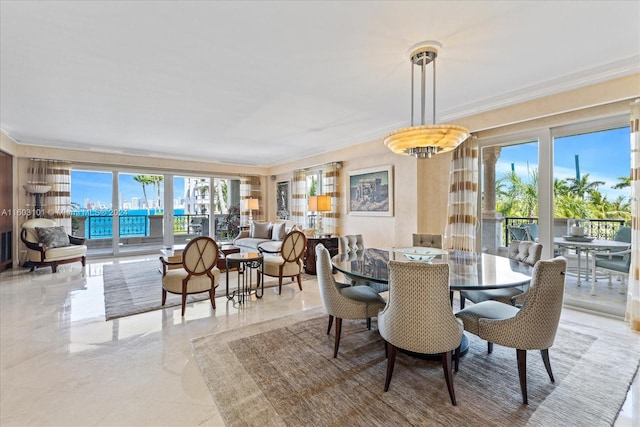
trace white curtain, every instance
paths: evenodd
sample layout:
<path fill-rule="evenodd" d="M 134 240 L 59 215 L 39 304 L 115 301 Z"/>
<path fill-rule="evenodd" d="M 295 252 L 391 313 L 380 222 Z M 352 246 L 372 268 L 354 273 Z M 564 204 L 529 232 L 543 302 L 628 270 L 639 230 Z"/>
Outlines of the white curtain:
<path fill-rule="evenodd" d="M 240 178 L 240 224 L 248 224 L 249 210 L 244 207 L 246 206 L 243 202 L 243 200 L 251 198 L 258 200 L 258 210 L 254 210 L 251 212 L 253 220 L 259 221 L 262 217 L 262 212 L 264 208 L 260 188 L 260 176 L 245 176 Z"/>
<path fill-rule="evenodd" d="M 458 250 L 476 252 L 476 234 L 478 223 L 477 213 L 478 183 L 478 145 L 476 136 L 471 136 L 454 150 L 450 168 L 448 209 L 447 224 L 445 228 L 444 249 Z"/>
<path fill-rule="evenodd" d="M 71 172 L 72 164 L 66 161 L 62 161 L 45 159 L 31 159 L 29 168 L 30 182 L 35 183 L 49 184 L 52 188 L 42 196 L 42 216 L 54 220 L 60 226 L 64 226 L 68 234 L 72 234 L 71 211 Z"/>
<path fill-rule="evenodd" d="M 307 204 L 306 175 L 305 170 L 295 170 L 293 173 L 293 179 L 291 193 L 291 221 L 302 228 L 305 228 L 305 215 Z"/>
<path fill-rule="evenodd" d="M 627 299 L 626 320 L 630 322 L 631 330 L 640 331 L 640 247 L 638 246 L 640 242 L 640 226 L 637 221 L 640 217 L 640 208 L 638 203 L 640 196 L 640 99 L 637 99 L 631 103 L 630 120 L 631 174 L 631 225 L 632 231 L 631 254 L 631 262 L 628 281 L 628 294 Z"/>
<path fill-rule="evenodd" d="M 339 180 L 339 170 L 336 163 L 330 163 L 321 167 L 323 177 L 322 182 L 322 194 L 331 196 L 331 212 L 327 212 L 323 213 L 323 226 L 324 232 L 335 236 L 340 234 L 338 226 L 340 216 L 339 201 L 340 203 Z"/>

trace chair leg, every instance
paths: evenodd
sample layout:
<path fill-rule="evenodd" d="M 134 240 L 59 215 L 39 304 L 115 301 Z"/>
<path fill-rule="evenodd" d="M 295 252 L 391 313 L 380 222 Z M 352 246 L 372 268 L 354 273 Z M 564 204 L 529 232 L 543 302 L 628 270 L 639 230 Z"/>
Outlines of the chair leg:
<path fill-rule="evenodd" d="M 327 334 L 330 334 L 331 329 L 333 322 L 334 317 L 333 315 L 329 315 L 329 319 L 327 331 Z"/>
<path fill-rule="evenodd" d="M 55 273 L 57 272 L 57 264 L 56 262 L 52 262 L 51 264 L 52 272 Z"/>
<path fill-rule="evenodd" d="M 545 350 L 541 350 L 541 355 L 547 372 L 550 378 L 551 382 L 555 382 L 551 368 L 549 356 L 548 349 L 543 349 Z"/>
<path fill-rule="evenodd" d="M 460 299 L 460 308 L 461 310 L 465 308 L 465 302 L 466 298 L 464 298 L 461 294 Z"/>
<path fill-rule="evenodd" d="M 454 368 L 455 372 L 458 372 L 459 370 L 459 361 L 460 359 L 461 349 L 459 345 L 455 350 L 455 354 L 454 361 L 455 359 Z"/>
<path fill-rule="evenodd" d="M 334 358 L 337 358 L 337 355 L 339 347 L 341 335 L 342 318 L 336 317 L 336 328 L 335 332 L 336 332 L 335 336 L 334 353 Z"/>
<path fill-rule="evenodd" d="M 167 296 L 167 292 L 163 287 L 162 292 L 162 306 L 164 306 L 166 301 Z"/>
<path fill-rule="evenodd" d="M 279 295 L 281 295 L 282 285 L 282 281 L 283 279 L 281 274 L 279 277 Z"/>
<path fill-rule="evenodd" d="M 394 367 L 397 349 L 393 344 L 387 343 L 388 350 L 387 369 L 384 390 L 385 392 L 388 391 Z"/>
<path fill-rule="evenodd" d="M 452 403 L 455 407 L 457 405 L 455 397 L 455 393 L 453 383 L 453 378 L 452 374 L 451 365 L 452 360 L 451 351 L 447 351 L 441 354 L 441 356 L 443 369 L 448 390 Z"/>
<path fill-rule="evenodd" d="M 491 342 L 487 342 L 488 346 L 488 353 L 492 353 L 493 349 L 493 343 Z"/>
<path fill-rule="evenodd" d="M 528 404 L 527 391 L 526 368 L 526 355 L 527 351 L 525 350 L 517 349 L 517 359 L 519 375 L 521 391 L 524 404 Z"/>
<path fill-rule="evenodd" d="M 215 296 L 215 289 L 211 289 L 209 292 L 211 304 L 213 309 L 215 310 L 216 309 Z"/>
<path fill-rule="evenodd" d="M 182 294 L 182 314 L 181 314 L 184 318 L 186 304 L 187 296 L 187 295 L 184 291 Z"/>
<path fill-rule="evenodd" d="M 297 276 L 297 280 L 300 292 L 301 290 L 302 292 L 302 289 L 301 274 L 300 272 Z"/>
<path fill-rule="evenodd" d="M 370 330 L 371 330 L 371 319 L 369 316 L 366 320 L 367 329 Z"/>

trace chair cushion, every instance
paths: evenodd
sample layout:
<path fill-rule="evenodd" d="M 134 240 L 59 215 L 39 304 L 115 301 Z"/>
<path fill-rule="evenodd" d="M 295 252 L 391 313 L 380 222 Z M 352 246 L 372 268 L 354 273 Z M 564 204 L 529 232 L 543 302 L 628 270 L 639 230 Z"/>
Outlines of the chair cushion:
<path fill-rule="evenodd" d="M 272 224 L 269 222 L 255 222 L 255 221 L 251 223 L 250 231 L 250 237 L 253 238 L 267 239 L 271 239 L 271 232 Z"/>
<path fill-rule="evenodd" d="M 350 299 L 362 302 L 371 303 L 382 303 L 381 309 L 386 305 L 386 301 L 374 290 L 368 286 L 350 286 L 339 289 L 341 295 Z"/>
<path fill-rule="evenodd" d="M 263 271 L 265 275 L 279 277 L 279 267 L 284 263 L 284 259 L 280 256 L 265 256 L 263 260 Z M 298 275 L 301 271 L 302 267 L 302 261 L 299 259 L 297 263 L 291 262 L 285 263 L 283 270 L 283 274 L 281 274 L 285 277 Z"/>
<path fill-rule="evenodd" d="M 81 257 L 85 255 L 87 251 L 87 245 L 69 245 L 70 246 L 49 249 L 45 252 L 45 261 L 58 261 L 68 259 Z M 34 258 L 33 261 L 40 261 Z"/>
<path fill-rule="evenodd" d="M 479 330 L 479 318 L 501 319 L 505 319 L 513 317 L 518 313 L 520 309 L 511 305 L 495 301 L 484 301 L 464 309 L 455 314 L 458 318 L 462 319 L 465 330 L 477 335 Z"/>
<path fill-rule="evenodd" d="M 627 260 L 623 259 L 605 259 L 607 258 L 602 259 L 598 258 L 596 261 L 596 267 L 598 267 L 623 273 L 627 274 L 629 273 L 630 263 L 629 264 L 630 256 Z"/>
<path fill-rule="evenodd" d="M 188 274 L 184 268 L 180 268 L 178 269 L 168 270 L 166 274 L 162 279 L 162 285 L 168 292 L 180 294 L 182 293 L 182 281 Z M 209 291 L 212 287 L 211 280 L 206 274 L 197 276 L 192 275 L 187 285 L 187 293 L 193 293 Z M 214 288 L 218 286 L 219 283 L 220 271 L 216 266 L 211 271 L 214 277 Z"/>
<path fill-rule="evenodd" d="M 39 242 L 44 244 L 47 249 L 52 248 L 66 247 L 70 245 L 69 237 L 65 230 L 63 226 L 57 226 L 55 227 L 35 227 Z"/>
<path fill-rule="evenodd" d="M 479 303 L 484 301 L 493 300 L 505 303 L 506 304 L 511 304 L 511 297 L 521 294 L 523 290 L 519 288 L 507 288 L 505 289 L 486 290 L 472 291 L 462 291 L 462 296 L 471 301 L 475 303 Z"/>

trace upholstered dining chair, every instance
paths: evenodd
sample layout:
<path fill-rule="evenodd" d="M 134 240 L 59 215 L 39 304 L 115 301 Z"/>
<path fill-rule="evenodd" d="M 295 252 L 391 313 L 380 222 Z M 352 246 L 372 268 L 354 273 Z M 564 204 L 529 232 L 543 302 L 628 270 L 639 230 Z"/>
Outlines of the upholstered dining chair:
<path fill-rule="evenodd" d="M 219 284 L 220 271 L 217 266 L 219 254 L 219 249 L 215 241 L 209 237 L 201 236 L 190 241 L 184 249 L 180 268 L 168 268 L 176 266 L 172 263 L 167 261 L 164 257 L 159 257 L 163 267 L 162 278 L 162 306 L 166 303 L 167 292 L 182 295 L 182 311 L 180 315 L 184 316 L 187 296 L 191 294 L 208 292 L 213 309 L 216 309 L 215 296 L 215 289 Z"/>
<path fill-rule="evenodd" d="M 460 309 L 465 309 L 465 302 L 467 299 L 475 303 L 490 300 L 499 301 L 508 304 L 514 304 L 522 298 L 521 294 L 526 293 L 528 288 L 524 290 L 516 287 L 516 288 L 497 289 L 493 290 L 463 291 L 460 292 Z M 520 241 L 512 240 L 508 250 L 508 258 L 522 262 L 530 266 L 534 266 L 541 258 L 543 246 L 544 245 L 530 241 Z"/>
<path fill-rule="evenodd" d="M 425 247 L 442 248 L 443 246 L 443 239 L 442 235 L 438 234 L 418 234 L 414 233 L 412 236 L 413 246 L 421 247 Z"/>
<path fill-rule="evenodd" d="M 393 372 L 397 349 L 423 354 L 440 354 L 446 382 L 452 404 L 456 406 L 456 402 L 452 372 L 452 351 L 455 350 L 455 368 L 457 372 L 463 329 L 462 322 L 456 319 L 451 309 L 449 293 L 449 265 L 445 263 L 432 263 L 389 261 L 389 296 L 387 305 L 378 317 L 378 329 L 385 342 L 387 353 L 387 370 L 384 390 L 388 391 Z"/>
<path fill-rule="evenodd" d="M 529 292 L 521 308 L 496 301 L 484 301 L 459 311 L 456 316 L 463 321 L 465 330 L 478 336 L 488 342 L 488 353 L 492 352 L 494 343 L 516 349 L 518 369 L 523 403 L 528 404 L 526 370 L 526 350 L 540 350 L 544 364 L 551 381 L 554 382 L 549 356 L 549 349 L 554 342 L 562 309 L 566 268 L 566 258 L 557 257 L 550 260 L 541 260 L 534 267 Z"/>
<path fill-rule="evenodd" d="M 265 256 L 261 267 L 261 272 L 265 275 L 279 278 L 279 289 L 278 293 L 281 294 L 282 288 L 282 282 L 284 277 L 290 277 L 292 281 L 297 277 L 299 289 L 302 290 L 302 285 L 301 274 L 303 267 L 303 263 L 302 258 L 306 249 L 306 238 L 304 233 L 297 230 L 293 230 L 286 235 L 283 241 L 279 251 L 275 252 L 267 250 L 259 245 L 258 248 L 259 252 L 265 254 L 271 254 L 271 256 Z"/>
<path fill-rule="evenodd" d="M 322 244 L 318 244 L 315 249 L 316 253 L 316 270 L 321 298 L 325 309 L 329 316 L 327 334 L 330 333 L 334 317 L 336 318 L 334 352 L 333 358 L 337 357 L 341 337 L 342 319 L 367 319 L 367 329 L 371 329 L 371 318 L 376 317 L 386 304 L 385 300 L 374 290 L 368 286 L 352 286 L 347 284 L 336 282 L 332 269 L 329 252 Z"/>
<path fill-rule="evenodd" d="M 362 252 L 364 249 L 363 235 L 359 234 L 354 235 L 347 235 L 339 237 L 340 249 L 340 253 Z"/>

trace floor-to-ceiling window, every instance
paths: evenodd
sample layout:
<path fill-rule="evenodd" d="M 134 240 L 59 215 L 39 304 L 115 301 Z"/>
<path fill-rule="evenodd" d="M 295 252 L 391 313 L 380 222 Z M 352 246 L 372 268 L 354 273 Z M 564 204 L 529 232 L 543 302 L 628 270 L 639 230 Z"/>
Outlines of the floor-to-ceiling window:
<path fill-rule="evenodd" d="M 113 177 L 112 172 L 86 169 L 73 169 L 71 175 L 72 234 L 87 238 L 87 245 L 91 253 L 98 254 L 111 254 L 113 250 L 113 229 L 114 207 L 112 202 L 113 186 Z"/>

